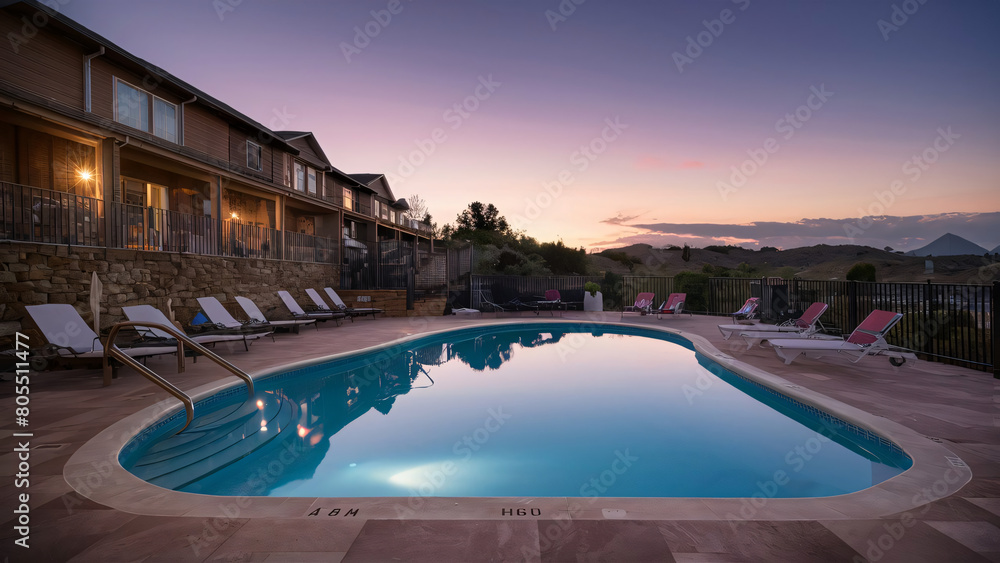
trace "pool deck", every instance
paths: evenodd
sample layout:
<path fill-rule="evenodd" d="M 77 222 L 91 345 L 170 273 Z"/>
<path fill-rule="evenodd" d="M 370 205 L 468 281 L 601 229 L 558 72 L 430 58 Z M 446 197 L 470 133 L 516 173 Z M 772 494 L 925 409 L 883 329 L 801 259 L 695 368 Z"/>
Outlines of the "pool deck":
<path fill-rule="evenodd" d="M 769 504 L 779 505 L 779 499 L 761 501 L 750 518 L 731 518 L 699 499 L 671 502 L 677 516 L 651 519 L 599 498 L 584 511 L 566 519 L 545 505 L 510 503 L 513 515 L 494 505 L 489 519 L 454 506 L 453 499 L 411 499 L 423 511 L 436 504 L 432 518 L 403 518 L 364 509 L 365 501 L 345 499 L 336 506 L 310 499 L 290 499 L 263 511 L 252 506 L 255 500 L 209 498 L 210 510 L 178 506 L 175 515 L 140 515 L 92 501 L 113 488 L 107 467 L 98 462 L 86 473 L 68 471 L 66 462 L 100 432 L 167 397 L 166 393 L 125 367 L 110 387 L 102 388 L 100 370 L 45 372 L 31 376 L 29 427 L 15 426 L 14 382 L 0 382 L 0 412 L 4 412 L 0 496 L 0 554 L 12 561 L 682 561 L 1000 561 L 1000 382 L 987 373 L 918 360 L 896 369 L 884 358 L 867 358 L 855 365 L 840 357 L 802 358 L 786 367 L 770 349 L 758 348 L 744 352 L 724 340 L 716 327 L 729 319 L 697 316 L 661 319 L 628 315 L 625 322 L 673 328 L 703 337 L 721 352 L 805 390 L 815 392 L 907 428 L 940 444 L 971 468 L 972 480 L 956 493 L 944 497 L 914 485 L 912 495 L 938 499 L 906 511 L 869 518 L 852 517 L 855 506 L 808 498 L 809 515 L 821 505 L 832 511 L 828 517 L 768 516 Z M 310 329 L 255 343 L 247 352 L 236 346 L 218 349 L 230 362 L 251 373 L 296 361 L 369 347 L 410 335 L 497 320 L 491 313 L 480 317 L 384 318 Z M 17 444 L 11 433 L 30 431 L 30 550 L 14 545 L 17 501 Z M 177 375 L 174 357 L 151 359 L 149 365 L 185 390 L 223 380 L 216 366 L 202 359 Z M 533 322 L 551 317 L 507 315 L 498 320 Z M 582 313 L 569 312 L 563 319 L 586 319 Z M 529 515 L 533 506 L 545 507 L 540 517 Z M 74 490 L 64 476 L 64 469 L 76 480 Z M 618 313 L 607 313 L 606 320 L 619 323 Z M 124 489 L 113 498 L 129 497 Z"/>

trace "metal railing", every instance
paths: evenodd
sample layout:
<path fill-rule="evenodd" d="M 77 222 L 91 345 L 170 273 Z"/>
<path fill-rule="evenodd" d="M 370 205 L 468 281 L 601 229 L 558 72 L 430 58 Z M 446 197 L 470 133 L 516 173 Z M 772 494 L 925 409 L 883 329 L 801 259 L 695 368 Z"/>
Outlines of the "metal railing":
<path fill-rule="evenodd" d="M 186 345 L 241 379 L 246 383 L 248 391 L 248 401 L 255 396 L 253 380 L 250 375 L 193 340 L 172 326 L 144 321 L 140 322 L 128 321 L 115 324 L 110 330 L 103 356 L 104 386 L 110 385 L 113 375 L 113 371 L 110 360 L 113 358 L 135 369 L 155 384 L 182 401 L 185 407 L 186 415 L 185 425 L 177 432 L 180 433 L 190 425 L 194 417 L 194 405 L 190 396 L 127 354 L 120 348 L 113 344 L 118 333 L 124 327 L 142 327 L 159 329 L 173 336 L 177 341 L 178 371 L 184 372 L 184 346 Z"/>
<path fill-rule="evenodd" d="M 27 242 L 89 246 L 104 246 L 104 204 L 102 200 L 74 194 L 4 182 L 0 182 L 0 239 Z"/>
<path fill-rule="evenodd" d="M 584 285 L 588 282 L 600 283 L 604 277 L 596 276 L 521 276 L 499 275 L 471 275 L 471 308 L 480 309 L 482 305 L 482 290 L 487 288 L 498 303 L 504 303 L 516 298 L 522 301 L 529 301 L 544 297 L 546 291 L 554 289 L 560 291 L 562 300 L 566 302 L 583 302 Z"/>
<path fill-rule="evenodd" d="M 219 255 L 218 221 L 208 216 L 200 216 L 161 209 L 113 202 L 110 204 L 112 229 L 112 247 L 145 250 L 158 250 L 174 252 L 188 252 L 206 255 Z"/>
<path fill-rule="evenodd" d="M 760 297 L 759 315 L 762 321 L 775 322 L 797 317 L 813 302 L 824 302 L 830 307 L 821 320 L 829 331 L 849 334 L 875 309 L 904 313 L 903 318 L 886 339 L 889 344 L 914 351 L 923 358 L 952 363 L 976 369 L 995 369 L 997 348 L 992 317 L 995 305 L 994 287 L 989 285 L 924 283 L 722 278 L 697 279 L 682 285 L 676 278 L 626 276 L 623 280 L 623 302 L 630 303 L 639 291 L 655 291 L 658 303 L 670 292 L 683 291 L 688 293 L 688 302 L 705 303 L 705 307 L 685 306 L 685 311 L 713 314 L 729 314 L 736 310 L 750 297 Z"/>

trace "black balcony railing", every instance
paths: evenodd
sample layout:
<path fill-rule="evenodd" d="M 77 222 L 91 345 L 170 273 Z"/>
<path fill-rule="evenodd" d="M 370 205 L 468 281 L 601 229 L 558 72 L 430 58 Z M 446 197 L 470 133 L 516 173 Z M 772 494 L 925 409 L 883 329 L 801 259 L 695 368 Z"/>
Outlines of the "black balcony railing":
<path fill-rule="evenodd" d="M 0 182 L 0 237 L 7 240 L 53 244 L 64 244 L 86 246 L 104 246 L 104 204 L 102 200 L 74 194 L 4 182 Z"/>
<path fill-rule="evenodd" d="M 220 255 L 218 235 L 218 221 L 208 216 L 199 216 L 161 209 L 114 202 L 110 205 L 112 226 L 112 247 L 119 248 L 143 250 L 157 250 L 175 252 L 188 252 L 207 255 Z"/>

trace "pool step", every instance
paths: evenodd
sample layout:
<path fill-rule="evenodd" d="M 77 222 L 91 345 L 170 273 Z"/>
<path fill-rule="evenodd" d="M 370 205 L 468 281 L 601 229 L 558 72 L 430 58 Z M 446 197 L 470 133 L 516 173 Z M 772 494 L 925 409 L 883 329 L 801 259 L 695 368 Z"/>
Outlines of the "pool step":
<path fill-rule="evenodd" d="M 254 417 L 237 425 L 216 428 L 200 436 L 198 440 L 186 442 L 173 450 L 173 456 L 166 451 L 161 451 L 151 455 L 144 455 L 129 469 L 133 474 L 158 486 L 175 489 L 201 478 L 246 456 L 274 439 L 287 429 L 293 428 L 297 409 L 290 401 L 282 401 L 271 417 L 265 418 L 266 426 L 261 426 L 261 417 Z"/>
<path fill-rule="evenodd" d="M 242 426 L 252 419 L 256 420 L 258 425 L 262 417 L 268 421 L 273 418 L 280 408 L 279 400 L 268 398 L 263 410 L 258 409 L 255 403 L 248 401 L 234 408 L 227 408 L 212 413 L 205 417 L 196 417 L 189 428 L 183 432 L 167 438 L 155 444 L 143 454 L 143 459 L 155 460 L 159 454 L 171 456 L 198 448 L 204 444 L 213 440 L 213 436 L 221 434 L 227 434 L 235 428 Z"/>

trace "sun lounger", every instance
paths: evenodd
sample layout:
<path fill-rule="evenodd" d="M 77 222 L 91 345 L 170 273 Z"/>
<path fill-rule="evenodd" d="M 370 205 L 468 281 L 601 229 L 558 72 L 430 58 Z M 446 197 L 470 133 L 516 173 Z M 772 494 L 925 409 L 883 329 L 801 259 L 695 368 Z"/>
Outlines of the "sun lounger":
<path fill-rule="evenodd" d="M 749 326 L 740 324 L 717 325 L 723 336 L 727 341 L 733 334 L 743 335 L 748 332 L 797 333 L 811 334 L 818 330 L 819 319 L 829 307 L 826 303 L 818 302 L 811 304 L 799 318 L 777 325 L 770 325 L 758 324 Z"/>
<path fill-rule="evenodd" d="M 151 305 L 144 305 L 126 306 L 122 308 L 124 316 L 133 322 L 147 322 L 172 326 L 173 324 L 163 312 Z M 188 335 L 189 338 L 199 344 L 206 345 L 221 342 L 243 342 L 246 350 L 248 350 L 250 341 L 263 336 L 227 331 L 222 332 Z M 172 342 L 176 341 L 173 336 L 166 332 L 154 327 L 135 327 L 140 333 L 159 340 Z"/>
<path fill-rule="evenodd" d="M 317 310 L 306 312 L 288 292 L 280 289 L 277 293 L 294 318 L 299 319 L 313 319 L 319 321 L 334 320 L 335 322 L 339 319 L 344 318 L 346 314 L 339 312 Z"/>
<path fill-rule="evenodd" d="M 623 319 L 626 312 L 636 312 L 642 315 L 650 314 L 654 312 L 652 308 L 655 294 L 651 292 L 644 292 L 638 294 L 633 305 L 624 306 L 622 310 L 622 317 Z"/>
<path fill-rule="evenodd" d="M 78 359 L 103 358 L 105 349 L 98 336 L 85 322 L 72 305 L 66 304 L 27 305 L 26 311 L 48 342 L 50 347 L 61 357 Z M 137 358 L 166 354 L 176 353 L 176 347 L 143 345 L 130 347 L 117 347 L 127 355 Z"/>
<path fill-rule="evenodd" d="M 656 311 L 658 320 L 663 316 L 675 316 L 684 312 L 683 309 L 686 298 L 686 293 L 671 293 L 666 301 L 662 303 L 660 307 Z"/>
<path fill-rule="evenodd" d="M 884 337 L 902 318 L 904 314 L 878 310 L 874 310 L 844 341 L 819 340 L 807 338 L 797 339 L 775 339 L 769 341 L 779 357 L 789 364 L 800 355 L 818 356 L 844 353 L 853 358 L 852 362 L 857 362 L 868 355 L 887 355 L 893 365 L 902 365 L 906 359 L 915 358 L 913 354 L 891 351 Z"/>
<path fill-rule="evenodd" d="M 273 340 L 273 328 L 263 323 L 243 323 L 234 318 L 215 297 L 201 297 L 196 299 L 203 310 L 202 311 L 207 317 L 209 321 L 219 327 L 244 333 L 255 338 L 271 335 Z"/>
<path fill-rule="evenodd" d="M 276 328 L 292 328 L 293 332 L 298 332 L 299 327 L 305 325 L 312 325 L 319 329 L 315 319 L 274 320 L 268 320 L 264 315 L 256 304 L 249 298 L 237 295 L 236 300 L 251 321 L 259 323 L 266 323 L 270 326 Z"/>
<path fill-rule="evenodd" d="M 349 307 L 336 292 L 336 291 L 329 287 L 325 287 L 324 290 L 328 297 L 340 311 L 346 313 L 353 321 L 353 317 L 360 316 L 371 315 L 374 321 L 376 314 L 385 312 L 382 309 L 373 307 Z"/>
<path fill-rule="evenodd" d="M 740 309 L 730 314 L 735 324 L 741 317 L 748 320 L 755 317 L 757 309 L 759 305 L 759 298 L 751 297 L 744 304 Z"/>

